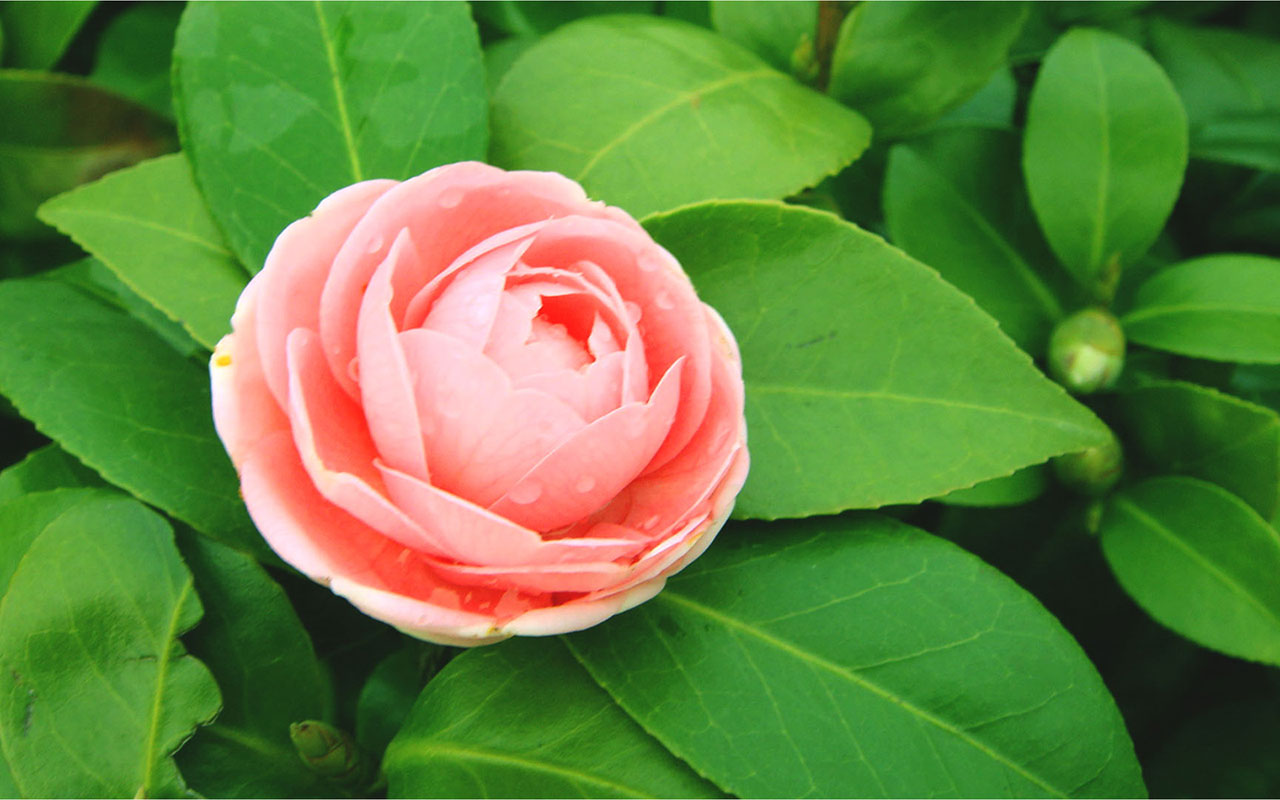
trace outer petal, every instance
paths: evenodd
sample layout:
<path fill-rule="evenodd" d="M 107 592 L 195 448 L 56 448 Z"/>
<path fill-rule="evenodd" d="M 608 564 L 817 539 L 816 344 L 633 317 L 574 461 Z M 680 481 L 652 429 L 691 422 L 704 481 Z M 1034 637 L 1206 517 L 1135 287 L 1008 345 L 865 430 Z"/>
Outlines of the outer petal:
<path fill-rule="evenodd" d="M 665 578 L 657 578 L 637 585 L 625 591 L 592 600 L 577 600 L 557 606 L 552 606 L 529 611 L 502 625 L 499 630 L 506 635 L 546 636 L 572 632 L 592 627 L 610 617 L 634 607 L 650 599 L 659 593 L 665 584 Z"/>
<path fill-rule="evenodd" d="M 285 354 L 287 335 L 296 328 L 303 327 L 318 331 L 321 293 L 340 247 L 356 224 L 376 199 L 396 185 L 394 180 L 371 180 L 349 186 L 329 196 L 307 217 L 291 224 L 278 237 L 268 255 L 263 269 L 254 279 L 258 284 L 260 314 L 256 334 L 267 382 L 280 405 L 285 407 L 287 384 Z"/>
<path fill-rule="evenodd" d="M 252 281 L 241 294 L 232 320 L 233 332 L 223 337 L 216 347 L 210 361 L 212 404 L 215 427 L 233 463 L 239 466 L 251 448 L 272 433 L 289 430 L 289 423 L 266 384 L 256 345 L 256 297 L 259 283 Z"/>

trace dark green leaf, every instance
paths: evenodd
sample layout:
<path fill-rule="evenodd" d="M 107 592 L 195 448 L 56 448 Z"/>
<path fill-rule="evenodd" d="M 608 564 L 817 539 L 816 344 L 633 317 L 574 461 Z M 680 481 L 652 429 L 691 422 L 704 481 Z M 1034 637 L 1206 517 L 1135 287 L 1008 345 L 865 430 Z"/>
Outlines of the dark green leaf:
<path fill-rule="evenodd" d="M 1103 424 L 1035 369 L 1031 362 L 972 301 L 941 280 L 936 273 L 870 234 L 823 212 L 765 202 L 718 202 L 693 206 L 646 220 L 646 228 L 686 267 L 703 299 L 724 315 L 742 350 L 753 467 L 735 513 L 772 519 L 920 501 L 1106 440 Z"/>
<path fill-rule="evenodd" d="M 23 69 L 40 70 L 50 69 L 55 65 L 97 2 L 82 0 L 68 0 L 64 2 L 15 2 L 11 0 L 0 4 L 0 22 L 4 28 L 4 65 Z"/>
<path fill-rule="evenodd" d="M 184 639 L 192 654 L 204 661 L 217 679 L 224 696 L 224 707 L 214 723 L 201 727 L 177 755 L 178 764 L 193 790 L 210 797 L 330 797 L 332 790 L 301 762 L 289 737 L 290 723 L 323 717 L 327 686 L 308 636 L 280 587 L 250 558 L 202 537 L 190 535 L 181 538 L 182 550 L 205 608 L 205 619 Z"/>
<path fill-rule="evenodd" d="M 1280 147 L 1276 143 L 1280 133 L 1280 42 L 1241 31 L 1186 25 L 1157 17 L 1151 23 L 1151 49 L 1171 79 L 1183 101 L 1190 123 L 1191 153 L 1195 157 L 1280 171 Z"/>
<path fill-rule="evenodd" d="M 1014 112 L 1017 99 L 1017 84 L 1010 69 L 1003 69 L 994 73 L 989 81 L 968 100 L 960 106 L 947 113 L 938 121 L 939 125 L 958 123 L 973 123 L 1012 129 L 1014 122 Z"/>
<path fill-rule="evenodd" d="M 172 117 L 170 77 L 171 60 L 176 29 L 183 7 L 181 3 L 163 2 L 143 2 L 132 6 L 117 15 L 102 33 L 90 79 L 140 103 L 167 117 Z"/>
<path fill-rule="evenodd" d="M 177 637 L 200 620 L 201 606 L 165 521 L 132 499 L 118 496 L 90 498 L 46 521 L 15 572 L 0 608 L 0 741 L 22 794 L 31 797 L 164 797 L 185 795 L 185 786 L 170 756 L 198 723 L 212 718 L 219 705 L 218 687 L 206 667 L 186 653 Z M 61 492 L 38 495 L 61 507 Z"/>
<path fill-rule="evenodd" d="M 673 578 L 659 596 L 609 623 L 566 638 L 575 655 L 632 716 L 676 754 L 727 790 L 742 797 L 958 797 L 1135 796 L 1143 793 L 1139 767 L 1114 702 L 1084 653 L 1048 612 L 1010 580 L 954 545 L 884 517 L 859 517 L 728 528 L 704 556 Z"/>
<path fill-rule="evenodd" d="M 626 715 L 554 639 L 518 639 L 464 653 L 449 664 L 423 691 L 405 724 L 388 749 L 384 764 L 392 797 L 716 797 L 721 794 L 663 748 Z"/>
<path fill-rule="evenodd" d="M 0 390 L 43 432 L 104 477 L 207 534 L 243 550 L 267 556 L 269 552 L 249 520 L 238 494 L 238 480 L 212 427 L 208 378 L 204 369 L 181 356 L 139 323 L 68 286 L 48 281 L 29 279 L 0 282 L 0 355 Z"/>
<path fill-rule="evenodd" d="M 1026 18 L 1027 5 L 1019 2 L 952 2 L 944 5 L 906 0 L 902 2 L 859 4 L 843 22 L 832 59 L 830 94 L 869 117 L 878 138 L 895 138 L 928 124 L 973 96 L 1006 61 L 1007 55 Z"/>
<path fill-rule="evenodd" d="M 1043 464 L 1022 469 L 1008 476 L 988 480 L 971 487 L 951 492 L 936 499 L 948 505 L 976 507 L 998 507 L 1020 505 L 1035 499 L 1043 493 L 1048 483 L 1048 470 Z"/>
<path fill-rule="evenodd" d="M 484 61 L 486 77 L 486 84 L 489 94 L 493 94 L 502 78 L 519 57 L 538 40 L 533 37 L 512 37 L 499 41 L 487 46 L 484 51 Z"/>
<path fill-rule="evenodd" d="M 379 757 L 403 724 L 428 677 L 435 673 L 446 649 L 433 643 L 415 643 L 404 646 L 382 660 L 373 671 L 361 689 L 356 710 L 356 737 L 361 745 Z"/>
<path fill-rule="evenodd" d="M 120 168 L 173 149 L 172 132 L 168 123 L 147 109 L 73 76 L 0 70 L 0 236 L 24 238 L 48 237 L 53 232 L 36 221 L 34 211 L 47 198 Z"/>
<path fill-rule="evenodd" d="M 47 491 L 60 488 L 89 487 L 104 485 L 100 477 L 64 451 L 55 444 L 50 444 L 32 452 L 20 462 L 0 471 L 0 504 L 29 493 Z"/>
<path fill-rule="evenodd" d="M 1252 505 L 1265 518 L 1271 518 L 1280 507 L 1280 415 L 1270 409 L 1195 384 L 1176 382 L 1158 382 L 1123 392 L 1118 399 L 1131 459 L 1156 472 L 1188 475 L 1218 484 Z"/>
<path fill-rule="evenodd" d="M 472 8 L 477 20 L 486 23 L 511 36 L 538 37 L 560 26 L 585 16 L 622 13 L 651 13 L 656 3 L 651 0 L 580 0 L 576 2 L 563 2 L 559 0 L 486 0 L 486 2 L 475 3 Z"/>
<path fill-rule="evenodd" d="M 1145 766 L 1156 797 L 1249 797 L 1260 798 L 1280 796 L 1280 759 L 1274 758 L 1274 743 L 1280 740 L 1280 704 L 1271 692 L 1265 696 L 1231 704 L 1190 716 Z"/>
<path fill-rule="evenodd" d="M 128 287 L 178 321 L 196 339 L 210 350 L 230 328 L 229 320 L 248 277 L 223 240 L 196 187 L 186 157 L 176 153 L 137 165 L 52 199 L 40 208 L 39 218 L 62 231 L 108 266 Z"/>
<path fill-rule="evenodd" d="M 1280 555 L 1280 535 L 1242 500 L 1218 486 L 1188 477 L 1161 477 L 1132 486 L 1112 496 L 1102 520 L 1101 535 L 1103 551 L 1120 584 L 1156 620 L 1197 643 L 1234 656 L 1280 665 Z"/>
<path fill-rule="evenodd" d="M 487 107 L 479 41 L 465 3 L 331 2 L 327 3 L 194 2 L 188 5 L 178 30 L 174 56 L 176 105 L 183 142 L 211 211 L 240 260 L 255 273 L 283 227 L 308 214 L 323 198 L 345 185 L 371 178 L 406 179 L 440 164 L 484 157 L 487 138 Z"/>
<path fill-rule="evenodd" d="M 1052 326 L 1065 315 L 1059 297 L 1071 297 L 1070 280 L 1055 263 L 1037 227 L 1022 185 L 1018 156 L 1019 142 L 1012 132 L 966 126 L 943 130 L 892 148 L 884 187 L 884 209 L 891 240 L 911 255 L 938 270 L 951 283 L 974 298 L 1020 346 L 1033 355 L 1043 355 Z"/>
<path fill-rule="evenodd" d="M 1137 343 L 1185 355 L 1217 360 L 1252 363 L 1280 363 L 1280 259 L 1249 255 L 1222 254 L 1192 259 L 1162 270 L 1140 287 L 1133 308 L 1121 320 L 1128 338 Z"/>
<path fill-rule="evenodd" d="M 759 0 L 755 2 L 733 2 L 729 0 L 714 0 L 710 3 L 711 19 L 717 32 L 743 46 L 780 71 L 801 78 L 806 65 L 812 65 L 812 77 L 816 77 L 815 35 L 818 17 L 818 2 L 814 0 Z"/>
<path fill-rule="evenodd" d="M 1063 35 L 1046 56 L 1033 89 L 1028 110 L 1023 161 L 1031 202 L 1050 245 L 1066 267 L 1086 286 L 1113 283 L 1116 271 L 1140 258 L 1159 235 L 1178 195 L 1187 161 L 1187 121 L 1178 96 L 1157 63 L 1136 45 L 1112 33 L 1080 28 Z"/>
<path fill-rule="evenodd" d="M 689 24 L 654 17 L 620 16 L 582 20 L 555 31 L 527 51 L 513 66 L 495 92 L 493 111 L 493 161 L 506 168 L 556 170 L 583 184 L 589 194 L 641 215 L 704 199 L 722 197 L 783 198 L 811 186 L 853 161 L 868 145 L 871 131 L 863 118 L 772 69 L 738 45 Z"/>

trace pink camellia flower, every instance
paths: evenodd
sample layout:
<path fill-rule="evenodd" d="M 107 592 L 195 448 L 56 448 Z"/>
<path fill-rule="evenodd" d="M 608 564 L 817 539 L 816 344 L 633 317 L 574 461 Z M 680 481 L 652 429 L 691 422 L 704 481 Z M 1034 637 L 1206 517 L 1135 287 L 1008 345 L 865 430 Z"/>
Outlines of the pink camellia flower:
<path fill-rule="evenodd" d="M 654 596 L 672 574 L 703 552 L 725 520 L 748 468 L 739 355 L 733 337 L 716 312 L 699 301 L 680 265 L 624 212 L 589 200 L 579 185 L 554 173 L 506 172 L 477 162 L 442 166 L 408 181 L 372 180 L 341 189 L 284 231 L 238 302 L 229 333 L 212 356 L 213 410 L 217 429 L 240 476 L 245 502 L 259 530 L 280 557 L 365 611 L 416 637 L 457 645 L 483 644 L 515 635 L 545 635 L 583 629 Z"/>

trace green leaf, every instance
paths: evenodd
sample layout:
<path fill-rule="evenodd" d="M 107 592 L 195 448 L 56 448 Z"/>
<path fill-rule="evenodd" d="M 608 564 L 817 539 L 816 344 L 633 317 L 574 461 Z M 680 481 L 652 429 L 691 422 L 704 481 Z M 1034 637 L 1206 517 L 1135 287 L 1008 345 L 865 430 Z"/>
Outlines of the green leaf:
<path fill-rule="evenodd" d="M 1160 271 L 1139 288 L 1133 309 L 1120 319 L 1130 341 L 1180 354 L 1215 360 L 1251 363 L 1280 363 L 1280 259 L 1241 254 L 1220 254 L 1191 259 Z"/>
<path fill-rule="evenodd" d="M 504 168 L 556 170 L 581 183 L 590 194 L 639 216 L 691 202 L 720 197 L 780 198 L 789 196 L 846 166 L 868 146 L 871 131 L 863 118 L 772 69 L 738 45 L 688 23 L 653 17 L 618 16 L 582 20 L 559 29 L 528 50 L 501 81 L 493 100 L 493 161 Z"/>
<path fill-rule="evenodd" d="M 174 149 L 170 124 L 145 108 L 74 76 L 5 70 L 0 72 L 0 107 L 7 110 L 0 118 L 0 236 L 25 239 L 46 238 L 53 233 L 35 219 L 35 209 L 50 197 L 115 170 Z"/>
<path fill-rule="evenodd" d="M 537 42 L 537 38 L 531 37 L 511 37 L 494 43 L 487 46 L 484 51 L 484 62 L 488 92 L 492 95 L 502 78 L 519 57 L 530 47 Z"/>
<path fill-rule="evenodd" d="M 864 114 L 871 122 L 878 138 L 897 138 L 926 125 L 973 96 L 1005 62 L 1027 16 L 1027 4 L 1019 2 L 955 2 L 944 4 L 909 1 L 859 4 L 843 22 L 832 58 L 830 94 Z"/>
<path fill-rule="evenodd" d="M 222 238 L 195 185 L 187 159 L 181 154 L 172 154 L 113 173 L 100 180 L 54 198 L 40 207 L 39 218 L 58 229 L 107 265 L 128 287 L 178 321 L 199 342 L 211 350 L 230 327 L 229 320 L 248 277 Z"/>
<path fill-rule="evenodd" d="M 84 0 L 69 0 L 65 2 L 0 2 L 0 22 L 4 27 L 4 65 L 26 69 L 43 70 L 53 68 L 97 3 Z"/>
<path fill-rule="evenodd" d="M 1139 47 L 1113 33 L 1080 28 L 1063 35 L 1045 57 L 1031 95 L 1024 143 L 1023 164 L 1031 201 L 1048 241 L 1064 265 L 1087 287 L 1112 285 L 1120 268 L 1136 262 L 1158 237 L 1179 193 L 1187 160 L 1187 122 L 1179 98 L 1158 64 Z"/>
<path fill-rule="evenodd" d="M 815 78 L 817 65 L 814 40 L 818 19 L 818 2 L 814 0 L 759 0 L 755 2 L 733 2 L 726 0 L 713 0 L 710 4 L 711 19 L 716 31 L 746 48 L 781 72 L 803 78 L 801 73 L 806 65 L 812 66 Z"/>
<path fill-rule="evenodd" d="M 182 552 L 195 578 L 195 585 L 205 607 L 205 619 L 184 639 L 192 654 L 206 663 L 217 679 L 225 699 L 222 711 L 213 723 L 202 727 L 177 755 L 178 764 L 194 791 L 209 797 L 330 797 L 333 789 L 303 765 L 289 737 L 289 723 L 321 718 L 326 705 L 327 685 L 308 636 L 280 586 L 251 558 L 199 536 L 190 535 L 180 538 Z"/>
<path fill-rule="evenodd" d="M 736 335 L 742 353 L 753 468 L 734 512 L 746 517 L 794 517 L 923 500 L 1105 441 L 1107 431 L 1093 415 L 1035 369 L 1028 357 L 999 332 L 993 320 L 931 270 L 874 236 L 825 213 L 767 202 L 722 202 L 697 205 L 645 220 L 650 233 L 688 270 L 703 300 L 721 312 Z"/>
<path fill-rule="evenodd" d="M 31 544 L 44 529 L 67 511 L 89 500 L 120 497 L 119 493 L 92 488 L 58 487 L 38 487 L 23 495 L 5 499 L 0 504 L 0 520 L 3 524 L 3 534 L 0 538 L 0 598 L 4 597 L 13 576 Z"/>
<path fill-rule="evenodd" d="M 117 15 L 102 32 L 90 80 L 115 91 L 167 117 L 172 117 L 170 74 L 175 31 L 183 8 L 183 4 L 163 2 L 143 2 L 132 6 Z"/>
<path fill-rule="evenodd" d="M 951 492 L 936 499 L 947 505 L 971 507 L 999 507 L 1020 505 L 1031 501 L 1043 494 L 1048 484 L 1048 470 L 1043 464 L 1022 469 L 1010 475 L 985 481 L 971 487 Z"/>
<path fill-rule="evenodd" d="M 992 75 L 991 79 L 968 100 L 939 119 L 938 125 L 946 125 L 956 123 L 973 123 L 1011 129 L 1014 125 L 1014 115 L 1018 88 L 1011 69 L 1006 68 L 998 71 Z"/>
<path fill-rule="evenodd" d="M 1140 771 L 1119 713 L 1098 674 L 1073 639 L 1035 599 L 997 571 L 952 544 L 888 518 L 867 516 L 728 528 L 706 554 L 673 578 L 657 597 L 605 625 L 566 638 L 571 650 L 628 713 L 676 754 L 722 787 L 740 797 L 987 797 L 1136 796 L 1143 793 Z"/>
<path fill-rule="evenodd" d="M 454 659 L 423 691 L 405 724 L 388 749 L 383 765 L 389 780 L 389 797 L 717 797 L 721 794 L 664 749 L 627 716 L 554 639 L 515 639 L 499 645 L 471 650 Z"/>
<path fill-rule="evenodd" d="M 580 0 L 576 2 L 563 2 L 559 0 L 487 0 L 471 6 L 478 22 L 486 23 L 511 36 L 524 37 L 539 37 L 567 23 L 585 16 L 622 13 L 652 13 L 656 4 L 650 0 Z"/>
<path fill-rule="evenodd" d="M 445 649 L 441 646 L 428 643 L 408 644 L 384 658 L 375 668 L 361 688 L 357 704 L 355 736 L 360 745 L 377 756 L 381 755 L 403 724 L 429 675 L 436 671 L 436 663 L 442 659 Z"/>
<path fill-rule="evenodd" d="M 1102 551 L 1121 585 L 1155 620 L 1201 645 L 1235 656 L 1280 666 L 1280 560 L 1280 535 L 1241 499 L 1218 486 L 1189 477 L 1159 477 L 1127 488 L 1113 496 L 1106 509 L 1101 528 Z"/>
<path fill-rule="evenodd" d="M 1151 48 L 1181 96 L 1189 119 L 1192 157 L 1280 171 L 1280 150 L 1275 142 L 1280 133 L 1280 41 L 1240 31 L 1200 26 L 1189 26 L 1154 16 L 1150 30 Z"/>
<path fill-rule="evenodd" d="M 890 152 L 884 190 L 884 208 L 890 239 L 906 252 L 938 270 L 944 278 L 975 299 L 1011 338 L 1031 354 L 1043 355 L 1053 325 L 1065 315 L 1060 297 L 1072 297 L 1070 279 L 1058 268 L 1037 227 L 1021 181 L 1016 133 L 967 126 L 947 129 L 895 146 Z"/>
<path fill-rule="evenodd" d="M 259 270 L 272 243 L 285 226 L 309 214 L 323 198 L 346 185 L 372 178 L 406 179 L 444 163 L 484 158 L 487 140 L 487 106 L 479 40 L 465 3 L 332 2 L 326 3 L 193 2 L 187 7 L 178 30 L 174 54 L 175 100 L 183 142 L 211 211 L 240 260 L 253 272 Z"/>
<path fill-rule="evenodd" d="M 1183 474 L 1221 485 L 1247 502 L 1265 518 L 1271 518 L 1280 508 L 1280 415 L 1269 409 L 1196 384 L 1177 382 L 1155 382 L 1119 394 L 1119 406 L 1131 459 L 1158 473 Z"/>
<path fill-rule="evenodd" d="M 87 499 L 45 523 L 16 570 L 0 608 L 0 741 L 23 796 L 163 797 L 184 795 L 186 788 L 170 756 L 198 723 L 212 718 L 219 705 L 218 687 L 204 665 L 186 653 L 177 637 L 198 622 L 202 607 L 173 542 L 172 531 L 161 517 L 131 499 L 116 496 Z M 61 493 L 50 493 L 49 502 L 61 505 Z"/>
<path fill-rule="evenodd" d="M 20 462 L 0 471 L 0 504 L 26 494 L 62 488 L 89 487 L 105 485 L 97 474 L 87 468 L 55 444 L 50 444 L 32 452 Z"/>
<path fill-rule="evenodd" d="M 0 282 L 0 357 L 0 389 L 29 420 L 68 451 L 109 480 L 207 534 L 241 550 L 270 557 L 270 553 L 252 525 L 238 494 L 238 479 L 214 431 L 207 373 L 201 366 L 181 356 L 139 323 L 66 285 L 37 279 Z"/>

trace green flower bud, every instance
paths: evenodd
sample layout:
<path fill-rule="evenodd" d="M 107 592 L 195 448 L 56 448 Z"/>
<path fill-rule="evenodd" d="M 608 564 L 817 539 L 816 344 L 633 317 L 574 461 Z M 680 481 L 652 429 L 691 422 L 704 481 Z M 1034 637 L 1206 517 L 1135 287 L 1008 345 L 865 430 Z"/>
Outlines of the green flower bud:
<path fill-rule="evenodd" d="M 290 725 L 290 737 L 303 763 L 318 775 L 340 785 L 358 790 L 380 784 L 380 776 L 373 761 L 347 732 L 321 721 L 308 720 Z"/>
<path fill-rule="evenodd" d="M 1049 369 L 1056 380 L 1074 394 L 1088 394 L 1111 387 L 1116 382 L 1123 368 L 1125 353 L 1125 338 L 1118 320 L 1105 309 L 1092 308 L 1082 310 L 1066 318 L 1054 329 L 1049 346 Z"/>
<path fill-rule="evenodd" d="M 820 68 L 813 40 L 808 34 L 802 34 L 790 57 L 790 72 L 799 81 L 811 86 L 818 79 Z"/>
<path fill-rule="evenodd" d="M 1078 493 L 1092 497 L 1103 496 L 1117 483 L 1123 472 L 1123 452 L 1118 441 L 1113 435 L 1106 444 L 1053 458 L 1052 464 L 1056 477 L 1060 483 Z"/>

